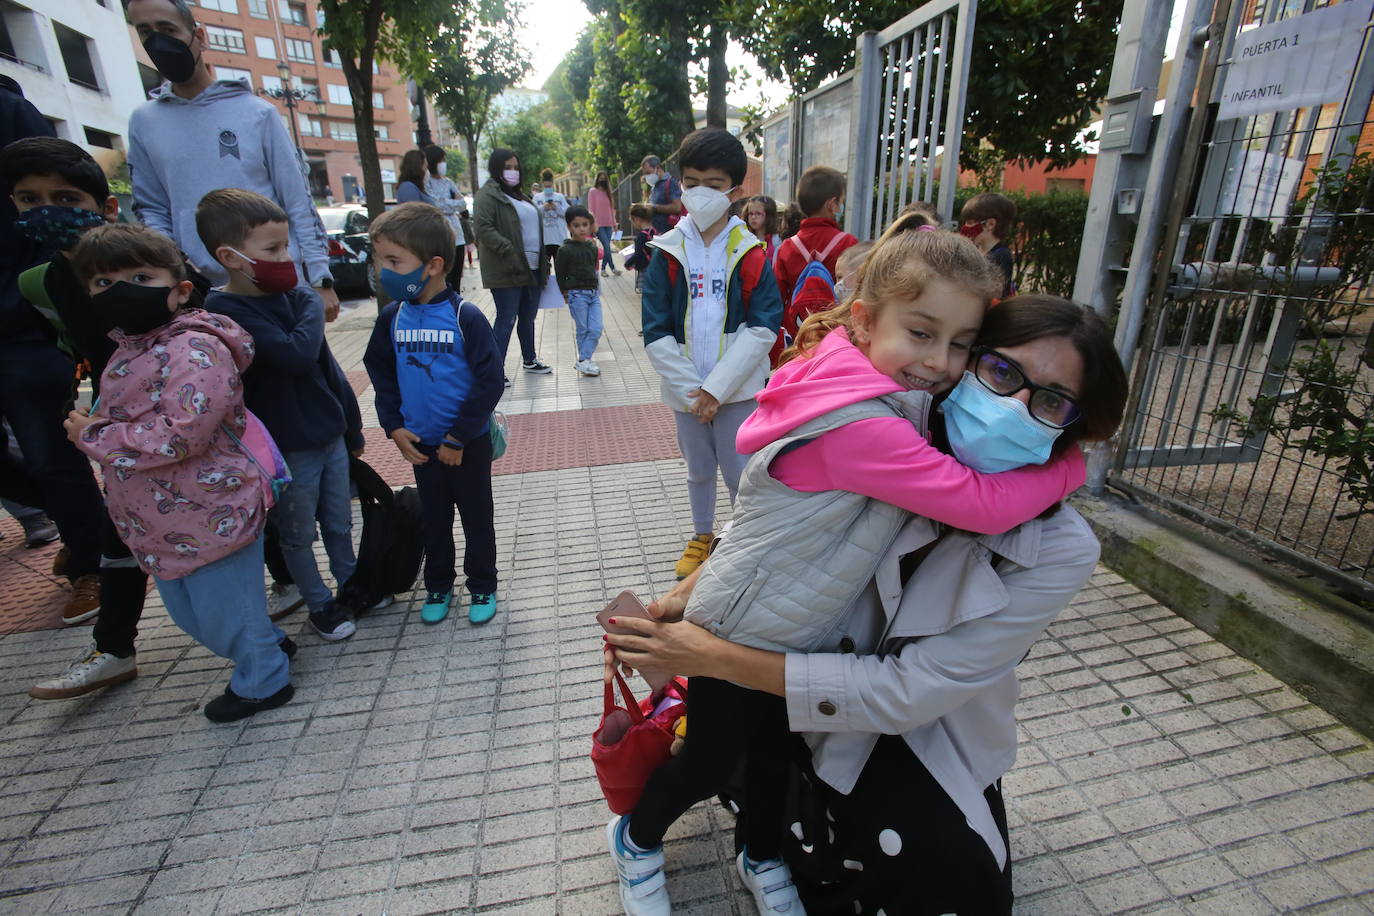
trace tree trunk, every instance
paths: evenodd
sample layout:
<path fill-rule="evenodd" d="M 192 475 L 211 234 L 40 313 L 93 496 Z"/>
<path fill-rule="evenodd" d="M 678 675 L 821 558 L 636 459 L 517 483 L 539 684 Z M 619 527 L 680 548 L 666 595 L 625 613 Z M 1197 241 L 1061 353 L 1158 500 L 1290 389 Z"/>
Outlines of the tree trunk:
<path fill-rule="evenodd" d="M 481 185 L 480 177 L 481 173 L 477 159 L 477 149 L 478 137 L 474 134 L 465 134 L 464 139 L 466 143 L 472 181 L 471 192 L 474 196 Z"/>
<path fill-rule="evenodd" d="M 373 66 L 376 45 L 379 36 L 383 0 L 372 0 L 365 13 L 363 46 L 357 49 L 357 61 L 347 52 L 338 55 L 351 96 L 357 139 L 360 167 L 362 171 L 367 210 L 371 219 L 377 218 L 385 209 L 385 197 L 376 142 L 374 113 L 372 108 Z"/>
<path fill-rule="evenodd" d="M 708 64 L 708 87 L 706 109 L 706 125 L 724 128 L 727 126 L 727 105 L 726 96 L 729 80 L 729 72 L 726 59 L 729 37 L 727 27 L 720 18 L 712 20 Z"/>

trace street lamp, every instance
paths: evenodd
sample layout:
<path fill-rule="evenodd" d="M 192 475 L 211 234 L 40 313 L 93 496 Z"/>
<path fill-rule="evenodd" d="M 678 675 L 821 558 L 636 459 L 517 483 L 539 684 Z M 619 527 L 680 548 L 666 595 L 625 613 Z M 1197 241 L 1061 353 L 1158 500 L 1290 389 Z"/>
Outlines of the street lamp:
<path fill-rule="evenodd" d="M 318 94 L 317 89 L 307 90 L 294 88 L 291 83 L 292 76 L 289 64 L 285 61 L 279 61 L 277 66 L 282 86 L 278 88 L 260 88 L 256 91 L 262 95 L 284 103 L 287 109 L 292 136 L 300 160 L 304 161 L 304 154 L 301 145 L 296 114 L 296 109 L 301 102 L 310 102 L 316 104 L 318 113 L 322 116 L 326 113 L 326 103 Z"/>

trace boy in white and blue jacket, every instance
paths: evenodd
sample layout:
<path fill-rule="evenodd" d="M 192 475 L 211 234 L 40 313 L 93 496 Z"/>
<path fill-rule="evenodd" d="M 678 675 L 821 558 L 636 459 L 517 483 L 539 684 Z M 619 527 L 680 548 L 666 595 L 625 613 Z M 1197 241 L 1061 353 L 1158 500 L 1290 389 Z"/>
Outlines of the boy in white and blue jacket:
<path fill-rule="evenodd" d="M 489 322 L 477 307 L 464 301 L 445 281 L 455 250 L 453 229 L 437 208 L 426 203 L 404 203 L 376 219 L 370 231 L 380 285 L 394 301 L 380 313 L 363 360 L 374 389 L 377 420 L 413 467 L 421 502 L 426 556 L 424 574 L 427 597 L 420 616 L 425 623 L 438 623 L 448 615 L 456 573 L 452 527 L 456 505 L 465 535 L 464 571 L 470 596 L 469 619 L 474 625 L 490 621 L 497 611 L 497 574 L 491 472 L 490 417 L 505 388 L 502 363 Z"/>

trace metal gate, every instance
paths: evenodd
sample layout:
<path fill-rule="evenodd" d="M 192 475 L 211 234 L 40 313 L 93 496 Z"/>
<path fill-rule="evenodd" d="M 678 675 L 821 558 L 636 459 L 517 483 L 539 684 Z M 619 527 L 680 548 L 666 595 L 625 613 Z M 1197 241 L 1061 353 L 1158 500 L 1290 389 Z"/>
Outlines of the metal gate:
<path fill-rule="evenodd" d="M 1128 420 L 1112 466 L 1112 483 L 1240 540 L 1247 541 L 1365 597 L 1374 597 L 1370 565 L 1374 552 L 1374 302 L 1374 61 L 1370 38 L 1370 0 L 1347 0 L 1319 8 L 1315 0 L 1195 0 L 1189 7 L 1211 36 L 1196 77 L 1169 105 L 1196 99 L 1176 174 L 1151 192 L 1175 195 L 1160 245 L 1134 374 Z M 1320 67 L 1332 67 L 1325 97 L 1284 95 L 1298 86 L 1318 82 Z M 1287 59 L 1291 72 L 1260 78 Z M 1180 52 L 1189 40 L 1187 16 Z"/>
<path fill-rule="evenodd" d="M 764 153 L 764 193 L 784 203 L 793 199 L 797 179 L 806 168 L 821 163 L 838 169 L 848 176 L 846 229 L 861 238 L 875 238 L 903 206 L 916 199 L 935 200 L 942 214 L 952 217 L 964 113 L 964 101 L 977 0 L 932 0 L 881 32 L 865 32 L 857 43 L 856 68 L 796 99 L 762 125 Z M 937 184 L 942 174 L 952 179 Z"/>

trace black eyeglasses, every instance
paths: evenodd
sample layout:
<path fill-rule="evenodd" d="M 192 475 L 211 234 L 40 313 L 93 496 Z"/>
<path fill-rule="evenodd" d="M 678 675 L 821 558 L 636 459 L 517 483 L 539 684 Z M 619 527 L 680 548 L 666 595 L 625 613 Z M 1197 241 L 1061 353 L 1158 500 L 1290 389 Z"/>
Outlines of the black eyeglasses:
<path fill-rule="evenodd" d="M 1063 429 L 1080 419 L 1082 412 L 1078 402 L 1057 390 L 1039 385 L 1029 381 L 1024 370 L 1014 361 L 991 349 L 979 347 L 974 350 L 975 358 L 974 375 L 984 387 L 998 395 L 1009 396 L 1028 388 L 1031 394 L 1028 406 L 1029 412 L 1037 421 L 1057 429 Z"/>

